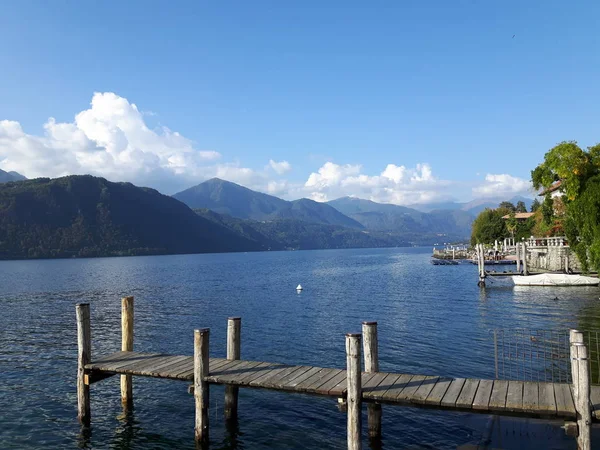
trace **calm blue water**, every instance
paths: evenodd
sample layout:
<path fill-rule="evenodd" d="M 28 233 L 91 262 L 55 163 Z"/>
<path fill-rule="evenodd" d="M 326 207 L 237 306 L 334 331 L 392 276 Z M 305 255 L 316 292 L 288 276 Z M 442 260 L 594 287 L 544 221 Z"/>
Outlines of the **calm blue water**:
<path fill-rule="evenodd" d="M 364 249 L 233 254 L 0 262 L 0 448 L 193 448 L 193 399 L 187 392 L 187 383 L 134 377 L 135 410 L 125 417 L 121 412 L 118 376 L 92 386 L 92 435 L 82 435 L 76 417 L 76 345 L 75 303 L 91 302 L 93 354 L 98 355 L 120 350 L 120 297 L 135 295 L 135 346 L 136 350 L 193 354 L 193 328 L 211 327 L 211 356 L 225 356 L 226 317 L 242 316 L 242 358 L 277 362 L 336 367 L 345 366 L 344 333 L 360 331 L 362 320 L 376 320 L 379 324 L 381 370 L 437 375 L 494 378 L 494 362 L 490 329 L 523 327 L 557 329 L 600 323 L 600 305 L 597 288 L 514 288 L 498 283 L 482 292 L 478 287 L 475 265 L 433 266 L 429 264 L 430 249 Z M 211 387 L 211 449 L 340 449 L 345 448 L 346 420 L 332 399 L 246 389 L 240 391 L 240 417 L 238 430 L 226 430 L 222 418 L 223 388 Z M 456 448 L 489 440 L 494 448 L 576 448 L 572 438 L 565 437 L 558 423 L 399 407 L 383 406 L 383 447 L 388 448 Z M 299 282 L 306 288 L 299 296 L 294 289 Z"/>

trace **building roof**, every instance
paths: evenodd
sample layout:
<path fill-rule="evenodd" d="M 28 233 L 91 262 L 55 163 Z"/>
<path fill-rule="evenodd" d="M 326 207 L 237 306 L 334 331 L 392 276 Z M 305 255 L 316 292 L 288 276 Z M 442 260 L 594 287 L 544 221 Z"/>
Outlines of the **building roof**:
<path fill-rule="evenodd" d="M 559 181 L 554 182 L 551 186 L 545 189 L 537 195 L 542 196 L 543 196 L 547 194 L 547 193 L 551 193 L 559 189 L 560 188 L 562 183 L 561 180 L 557 180 Z"/>
<path fill-rule="evenodd" d="M 533 216 L 536 213 L 530 212 L 527 212 L 523 213 L 515 213 L 514 216 L 517 219 L 527 219 Z M 509 219 L 511 216 L 511 214 L 507 214 L 502 217 L 504 219 Z"/>

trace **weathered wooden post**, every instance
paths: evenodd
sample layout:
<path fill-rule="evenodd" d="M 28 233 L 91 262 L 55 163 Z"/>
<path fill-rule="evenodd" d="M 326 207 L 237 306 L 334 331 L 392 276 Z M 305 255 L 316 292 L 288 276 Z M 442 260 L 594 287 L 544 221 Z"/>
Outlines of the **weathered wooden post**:
<path fill-rule="evenodd" d="M 523 275 L 525 276 L 529 275 L 527 265 L 527 246 L 525 242 L 522 242 L 522 246 L 523 262 Z"/>
<path fill-rule="evenodd" d="M 77 387 L 78 409 L 78 420 L 85 426 L 89 426 L 91 417 L 90 410 L 90 388 L 88 383 L 86 383 L 85 369 L 85 365 L 91 363 L 91 339 L 90 316 L 90 307 L 89 303 L 76 304 L 77 331 L 78 353 Z"/>
<path fill-rule="evenodd" d="M 485 287 L 485 263 L 484 248 L 483 244 L 478 244 L 477 246 L 479 277 L 478 286 L 483 287 Z"/>
<path fill-rule="evenodd" d="M 516 263 L 516 269 L 519 274 L 521 271 L 521 264 L 520 247 L 519 245 L 515 245 Z"/>
<path fill-rule="evenodd" d="M 227 338 L 227 360 L 239 360 L 241 356 L 241 317 L 228 317 Z M 225 389 L 224 410 L 225 420 L 233 420 L 237 419 L 238 403 L 238 397 L 239 387 L 227 385 Z"/>
<path fill-rule="evenodd" d="M 370 373 L 379 371 L 378 352 L 378 343 L 377 322 L 363 322 L 362 327 L 364 360 L 365 372 Z M 380 403 L 369 403 L 367 407 L 368 411 L 368 425 L 369 437 L 378 439 L 381 438 L 381 429 L 382 407 Z"/>
<path fill-rule="evenodd" d="M 569 249 L 565 250 L 564 264 L 565 268 L 564 266 L 565 273 L 569 274 Z"/>
<path fill-rule="evenodd" d="M 588 354 L 588 350 L 584 343 L 580 342 L 572 343 L 572 352 L 577 356 L 572 359 L 572 364 L 577 366 L 577 377 L 574 381 L 574 397 L 577 414 L 577 419 L 578 431 L 577 442 L 578 450 L 590 450 L 591 446 L 591 418 L 590 395 L 590 376 Z"/>
<path fill-rule="evenodd" d="M 134 296 L 129 296 L 122 298 L 121 311 L 122 339 L 122 351 L 133 351 L 134 325 Z M 121 384 L 121 398 L 123 406 L 128 409 L 132 407 L 133 403 L 132 384 L 132 375 L 121 375 L 120 386 Z"/>
<path fill-rule="evenodd" d="M 194 387 L 195 409 L 195 438 L 197 443 L 204 446 L 208 444 L 209 440 L 209 385 L 206 379 L 209 373 L 209 338 L 210 330 L 206 328 L 204 329 L 196 329 L 194 333 Z"/>
<path fill-rule="evenodd" d="M 578 379 L 579 378 L 578 371 L 579 367 L 576 363 L 577 359 L 577 349 L 576 347 L 584 342 L 583 333 L 575 329 L 571 329 L 569 335 L 570 347 L 571 369 L 571 373 L 573 389 L 573 393 L 574 397 L 577 397 Z"/>
<path fill-rule="evenodd" d="M 362 400 L 361 375 L 361 354 L 360 346 L 361 334 L 346 334 L 346 341 L 347 367 L 347 444 L 349 450 L 362 450 L 361 434 L 362 422 L 361 408 Z"/>

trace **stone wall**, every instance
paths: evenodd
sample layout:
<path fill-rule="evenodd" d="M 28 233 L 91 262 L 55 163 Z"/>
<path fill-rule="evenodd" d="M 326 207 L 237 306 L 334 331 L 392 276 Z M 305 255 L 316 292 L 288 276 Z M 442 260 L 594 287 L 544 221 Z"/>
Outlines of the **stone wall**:
<path fill-rule="evenodd" d="M 581 272 L 581 265 L 576 254 L 570 250 L 569 246 L 527 246 L 527 262 L 528 270 L 533 272 L 538 271 L 564 271 L 565 267 L 566 257 L 568 255 L 569 268 L 574 272 Z"/>

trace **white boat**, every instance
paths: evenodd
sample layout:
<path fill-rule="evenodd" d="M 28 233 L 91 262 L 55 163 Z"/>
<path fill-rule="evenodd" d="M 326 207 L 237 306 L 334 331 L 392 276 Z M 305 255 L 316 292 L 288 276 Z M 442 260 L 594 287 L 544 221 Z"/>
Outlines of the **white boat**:
<path fill-rule="evenodd" d="M 563 274 L 546 273 L 542 274 L 524 276 L 520 275 L 512 277 L 514 284 L 520 286 L 598 286 L 600 282 L 600 278 L 570 274 Z"/>

